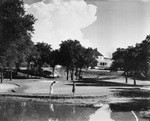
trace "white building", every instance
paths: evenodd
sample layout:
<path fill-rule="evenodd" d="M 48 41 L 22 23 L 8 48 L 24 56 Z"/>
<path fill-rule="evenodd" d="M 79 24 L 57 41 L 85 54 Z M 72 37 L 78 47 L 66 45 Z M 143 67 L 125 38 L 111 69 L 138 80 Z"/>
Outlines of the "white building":
<path fill-rule="evenodd" d="M 99 69 L 109 69 L 111 65 L 113 60 L 110 58 L 105 57 L 102 55 L 97 57 L 99 58 L 97 59 L 98 63 L 96 68 Z"/>

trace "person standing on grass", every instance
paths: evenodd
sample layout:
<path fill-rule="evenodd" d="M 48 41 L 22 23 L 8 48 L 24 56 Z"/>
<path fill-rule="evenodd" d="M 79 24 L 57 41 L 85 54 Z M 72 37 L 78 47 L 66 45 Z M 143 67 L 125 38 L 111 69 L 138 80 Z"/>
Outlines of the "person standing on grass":
<path fill-rule="evenodd" d="M 75 95 L 75 90 L 76 86 L 75 81 L 73 81 L 72 92 L 73 95 Z"/>
<path fill-rule="evenodd" d="M 50 85 L 50 94 L 53 94 L 53 89 L 54 83 L 56 83 L 54 80 Z"/>

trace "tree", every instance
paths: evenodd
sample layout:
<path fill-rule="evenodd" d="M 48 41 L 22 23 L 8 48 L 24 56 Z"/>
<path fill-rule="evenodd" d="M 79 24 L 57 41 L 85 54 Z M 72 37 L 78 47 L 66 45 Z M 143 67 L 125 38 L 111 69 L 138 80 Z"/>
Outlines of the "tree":
<path fill-rule="evenodd" d="M 113 54 L 113 60 L 114 60 L 111 68 L 114 69 L 119 69 L 123 70 L 126 78 L 126 84 L 127 82 L 128 73 L 129 71 L 130 75 L 131 73 L 134 80 L 134 85 L 136 85 L 136 79 L 139 78 L 149 79 L 150 62 L 150 35 L 148 35 L 145 40 L 144 39 L 141 43 L 137 43 L 135 47 L 131 46 L 125 49 L 123 48 L 118 48 Z"/>
<path fill-rule="evenodd" d="M 54 50 L 50 53 L 49 58 L 49 63 L 48 63 L 52 68 L 53 72 L 53 76 L 54 78 L 55 67 L 59 62 L 59 50 L 55 49 L 57 50 Z"/>
<path fill-rule="evenodd" d="M 85 64 L 87 69 L 90 67 L 95 67 L 96 66 L 98 61 L 97 60 L 99 54 L 97 50 L 98 49 L 87 48 L 85 52 Z"/>
<path fill-rule="evenodd" d="M 20 49 L 19 48 L 26 44 L 27 41 L 30 41 L 31 37 L 31 35 L 33 32 L 34 31 L 33 26 L 35 19 L 33 16 L 34 15 L 26 14 L 25 13 L 25 12 L 22 0 L 2 0 L 0 3 L 0 9 L 1 7 L 0 14 L 0 25 L 2 25 L 0 28 L 2 30 L 0 34 L 0 56 L 1 57 L 3 61 L 1 63 L 1 67 L 2 71 L 3 69 L 7 62 L 11 69 L 19 60 L 18 57 L 20 55 L 24 53 L 21 53 L 26 51 L 20 51 Z M 26 49 L 27 45 L 25 48 Z"/>
<path fill-rule="evenodd" d="M 81 45 L 79 41 L 75 40 L 74 41 L 72 40 L 68 40 L 66 41 L 62 41 L 62 43 L 60 45 L 60 64 L 62 65 L 66 68 L 67 72 L 67 79 L 68 81 L 69 70 L 71 74 L 71 80 L 73 80 L 74 72 L 75 70 L 75 75 L 78 75 L 80 78 L 81 73 L 81 69 L 86 67 L 87 68 L 91 66 L 92 68 L 92 66 L 96 66 L 97 65 L 97 61 L 96 58 L 98 57 L 98 53 L 97 49 L 87 48 L 87 49 Z M 79 68 L 79 72 L 78 70 Z"/>
<path fill-rule="evenodd" d="M 136 79 L 139 69 L 139 60 L 137 60 L 137 55 L 138 55 L 137 51 L 135 47 L 132 46 L 127 48 L 128 49 L 128 53 L 126 54 L 128 54 L 128 58 L 125 60 L 128 60 L 126 64 L 128 64 L 129 69 L 128 69 L 131 73 L 133 77 L 134 81 L 134 85 L 136 85 Z"/>
<path fill-rule="evenodd" d="M 36 74 L 37 74 L 37 64 L 40 57 L 40 53 L 38 52 L 36 46 L 35 48 L 35 44 L 32 49 L 31 47 L 31 51 L 27 54 L 26 58 L 27 66 L 27 70 L 28 74 L 27 72 L 27 77 L 29 77 L 29 72 L 31 67 L 33 73 Z"/>
<path fill-rule="evenodd" d="M 42 43 L 38 42 L 35 46 L 37 49 L 38 54 L 39 52 L 39 58 L 37 59 L 37 63 L 36 64 L 38 68 L 38 73 L 41 74 L 41 72 L 42 68 L 41 68 L 44 64 L 48 64 L 49 63 L 49 59 L 48 59 L 50 55 L 52 50 L 51 45 L 48 44 L 43 42 Z"/>
<path fill-rule="evenodd" d="M 111 67 L 111 70 L 120 70 L 124 71 L 125 79 L 127 80 L 125 81 L 127 84 L 128 80 L 128 75 L 129 71 L 134 70 L 136 69 L 134 67 L 135 63 L 135 48 L 133 46 L 129 46 L 127 49 L 123 48 L 117 48 L 117 50 L 113 53 L 113 57 L 112 59 L 114 60 Z"/>
<path fill-rule="evenodd" d="M 112 59 L 114 60 L 111 66 L 111 70 L 115 71 L 120 70 L 124 70 L 124 68 L 125 62 L 124 64 L 125 59 L 124 61 L 125 49 L 123 48 L 117 48 L 116 51 L 111 55 L 113 55 Z M 127 74 L 126 72 L 124 73 L 126 78 L 126 84 L 127 82 Z"/>
<path fill-rule="evenodd" d="M 78 48 L 78 51 L 77 60 L 75 64 L 75 73 L 76 79 L 80 79 L 81 77 L 81 72 L 82 68 L 85 68 L 86 66 L 86 61 L 85 63 L 86 59 L 85 56 L 86 58 L 85 51 L 86 53 L 86 48 L 82 46 Z"/>
<path fill-rule="evenodd" d="M 63 41 L 62 42 L 60 45 L 60 64 L 66 68 L 67 74 L 67 81 L 69 77 L 69 70 L 71 74 L 71 79 L 72 81 L 74 77 L 72 76 L 74 75 L 75 63 L 77 63 L 77 62 L 79 51 L 78 51 L 81 46 L 80 42 L 76 40 L 74 40 L 74 41 L 70 39 L 71 40 Z"/>
<path fill-rule="evenodd" d="M 149 76 L 150 64 L 150 35 L 148 35 L 145 40 L 142 41 L 142 43 L 136 44 L 136 49 L 138 54 L 137 57 L 139 64 L 139 73 L 140 77 L 144 78 L 145 79 L 150 79 L 149 77 L 150 75 Z"/>

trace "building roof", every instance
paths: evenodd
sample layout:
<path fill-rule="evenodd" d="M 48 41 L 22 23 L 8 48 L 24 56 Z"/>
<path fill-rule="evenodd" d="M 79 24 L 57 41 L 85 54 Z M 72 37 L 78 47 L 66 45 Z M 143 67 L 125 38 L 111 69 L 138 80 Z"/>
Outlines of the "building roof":
<path fill-rule="evenodd" d="M 96 49 L 98 48 L 94 49 L 94 54 L 98 56 L 104 56 Z"/>

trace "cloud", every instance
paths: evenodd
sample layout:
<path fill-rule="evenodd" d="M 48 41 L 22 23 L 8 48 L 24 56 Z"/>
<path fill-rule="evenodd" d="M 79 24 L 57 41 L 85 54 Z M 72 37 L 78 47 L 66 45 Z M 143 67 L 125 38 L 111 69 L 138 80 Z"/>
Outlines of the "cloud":
<path fill-rule="evenodd" d="M 83 46 L 90 46 L 90 44 L 89 40 L 86 39 L 85 41 L 84 36 L 81 30 L 87 27 L 96 21 L 97 17 L 96 16 L 97 7 L 91 4 L 87 4 L 84 0 L 43 0 L 43 1 L 31 4 L 32 5 L 25 5 L 26 11 L 27 13 L 31 13 L 32 14 L 38 19 L 35 24 L 34 26 L 35 30 L 35 34 L 33 36 L 33 41 L 36 42 L 42 41 L 47 43 L 51 44 L 53 48 L 58 48 L 62 40 L 72 39 L 76 39 L 80 41 Z"/>

